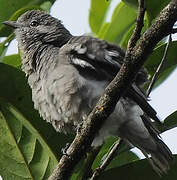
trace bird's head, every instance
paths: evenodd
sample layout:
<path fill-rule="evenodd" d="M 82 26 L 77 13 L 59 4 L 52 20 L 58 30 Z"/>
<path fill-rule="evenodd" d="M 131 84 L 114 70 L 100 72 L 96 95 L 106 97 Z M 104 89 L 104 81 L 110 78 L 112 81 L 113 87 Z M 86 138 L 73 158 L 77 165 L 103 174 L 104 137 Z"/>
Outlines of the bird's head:
<path fill-rule="evenodd" d="M 20 44 L 21 46 L 30 45 L 35 43 L 46 44 L 54 44 L 54 45 L 59 47 L 66 43 L 66 41 L 68 41 L 71 36 L 71 35 L 67 29 L 62 25 L 61 21 L 53 17 L 49 14 L 43 11 L 36 10 L 32 10 L 25 13 L 19 17 L 17 21 L 5 21 L 4 24 L 9 26 L 15 29 L 15 32 L 17 40 Z"/>

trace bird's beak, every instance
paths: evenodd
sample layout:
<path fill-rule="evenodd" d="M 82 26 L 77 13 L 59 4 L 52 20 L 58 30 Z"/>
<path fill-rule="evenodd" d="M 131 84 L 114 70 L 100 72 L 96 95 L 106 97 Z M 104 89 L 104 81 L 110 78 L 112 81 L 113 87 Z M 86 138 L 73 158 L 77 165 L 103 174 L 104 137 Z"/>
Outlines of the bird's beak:
<path fill-rule="evenodd" d="M 3 24 L 11 27 L 15 29 L 21 27 L 21 24 L 15 21 L 4 21 Z"/>

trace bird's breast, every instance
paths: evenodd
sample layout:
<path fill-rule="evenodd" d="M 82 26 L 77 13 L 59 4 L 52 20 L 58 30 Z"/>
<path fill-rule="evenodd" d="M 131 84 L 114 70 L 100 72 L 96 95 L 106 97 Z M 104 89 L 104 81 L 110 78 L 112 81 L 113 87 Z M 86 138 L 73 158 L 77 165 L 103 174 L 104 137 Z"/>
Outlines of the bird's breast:
<path fill-rule="evenodd" d="M 60 69 L 59 67 L 55 72 L 55 70 L 50 73 L 43 79 L 36 81 L 32 78 L 34 77 L 29 77 L 29 83 L 32 89 L 32 96 L 34 103 L 35 108 L 38 110 L 40 114 L 46 121 L 51 123 L 57 131 L 61 132 L 71 132 L 76 131 L 77 126 L 85 120 L 86 120 L 87 116 L 92 109 L 95 104 L 104 91 L 106 84 L 105 82 L 98 82 L 86 79 L 81 76 L 80 75 L 77 70 L 72 67 L 68 66 L 64 66 Z"/>

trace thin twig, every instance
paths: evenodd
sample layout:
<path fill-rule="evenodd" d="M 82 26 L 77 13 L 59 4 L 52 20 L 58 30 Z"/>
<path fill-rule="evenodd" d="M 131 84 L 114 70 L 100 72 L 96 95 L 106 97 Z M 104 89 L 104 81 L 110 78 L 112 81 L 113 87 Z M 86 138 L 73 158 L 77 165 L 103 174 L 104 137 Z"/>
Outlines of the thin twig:
<path fill-rule="evenodd" d="M 118 149 L 121 144 L 122 140 L 119 138 L 109 153 L 102 164 L 101 165 L 101 166 L 96 169 L 92 176 L 90 180 L 96 180 L 99 176 L 105 169 L 109 164 L 113 158 L 114 158 L 116 153 Z"/>
<path fill-rule="evenodd" d="M 131 49 L 135 47 L 137 42 L 139 39 L 141 35 L 141 31 L 144 25 L 144 15 L 145 13 L 144 0 L 138 0 L 139 4 L 138 10 L 137 21 L 136 26 L 134 30 L 133 34 L 130 39 L 128 45 L 128 49 Z"/>
<path fill-rule="evenodd" d="M 155 83 L 160 74 L 163 67 L 166 61 L 167 54 L 168 52 L 169 46 L 172 40 L 171 33 L 169 36 L 168 42 L 165 49 L 163 57 L 159 65 L 156 70 L 156 71 L 153 76 L 150 83 L 148 88 L 147 91 L 147 96 L 149 96 L 149 94 L 150 94 Z"/>

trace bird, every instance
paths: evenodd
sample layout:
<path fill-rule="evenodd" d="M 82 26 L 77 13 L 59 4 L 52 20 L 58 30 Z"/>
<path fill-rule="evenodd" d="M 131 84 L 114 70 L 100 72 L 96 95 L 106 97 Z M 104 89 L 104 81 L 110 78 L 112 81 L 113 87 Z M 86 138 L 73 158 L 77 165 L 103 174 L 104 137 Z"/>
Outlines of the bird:
<path fill-rule="evenodd" d="M 9 26 L 14 29 L 15 34 L 21 54 L 22 62 L 22 69 L 25 73 L 32 91 L 32 99 L 34 103 L 34 108 L 38 110 L 43 119 L 52 124 L 52 125 L 57 132 L 71 133 L 75 134 L 79 126 L 88 119 L 87 117 L 103 93 L 106 87 L 113 79 L 119 71 L 124 61 L 125 51 L 119 46 L 98 38 L 86 35 L 74 36 L 66 29 L 61 21 L 53 17 L 48 13 L 38 10 L 30 10 L 21 15 L 16 21 L 5 21 L 4 24 Z M 148 74 L 143 67 L 138 72 L 131 85 L 126 92 L 120 99 L 116 105 L 115 109 L 112 113 L 106 120 L 94 138 L 91 146 L 96 147 L 101 145 L 109 136 L 117 136 L 134 146 L 140 149 L 147 158 L 155 171 L 159 174 L 167 173 L 170 167 L 170 163 L 173 158 L 172 153 L 166 144 L 162 140 L 159 132 L 153 123 L 155 121 L 160 122 L 156 112 L 148 102 L 148 98 L 142 88 L 148 78 Z"/>

